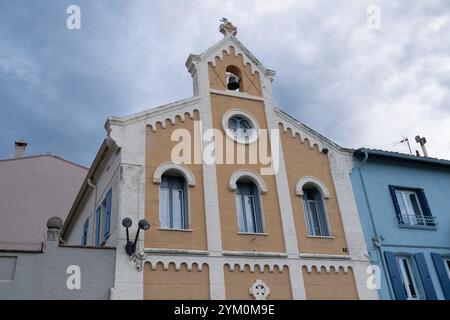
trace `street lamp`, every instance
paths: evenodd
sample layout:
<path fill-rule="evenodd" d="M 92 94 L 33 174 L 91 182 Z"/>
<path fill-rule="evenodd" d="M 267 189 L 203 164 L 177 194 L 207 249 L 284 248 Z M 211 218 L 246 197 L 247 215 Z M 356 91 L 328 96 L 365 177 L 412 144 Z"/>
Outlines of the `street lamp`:
<path fill-rule="evenodd" d="M 145 219 L 140 220 L 138 224 L 138 229 L 135 237 L 134 242 L 130 240 L 129 235 L 129 229 L 132 225 L 132 220 L 127 217 L 122 220 L 122 224 L 126 229 L 127 243 L 125 249 L 126 253 L 130 256 L 131 256 L 135 253 L 136 249 L 137 242 L 139 235 L 139 233 L 141 229 L 145 231 L 149 229 L 151 227 L 150 226 L 149 222 Z"/>

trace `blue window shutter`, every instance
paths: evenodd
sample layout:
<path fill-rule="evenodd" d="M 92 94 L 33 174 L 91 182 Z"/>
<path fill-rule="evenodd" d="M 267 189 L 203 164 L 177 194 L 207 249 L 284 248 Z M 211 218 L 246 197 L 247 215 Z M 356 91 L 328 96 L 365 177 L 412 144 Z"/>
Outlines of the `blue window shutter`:
<path fill-rule="evenodd" d="M 101 205 L 99 205 L 96 211 L 96 221 L 95 242 L 96 246 L 99 246 L 100 244 L 100 233 L 101 215 Z"/>
<path fill-rule="evenodd" d="M 407 298 L 405 290 L 402 281 L 397 261 L 396 256 L 393 252 L 385 251 L 384 253 L 387 264 L 388 269 L 392 286 L 393 288 L 396 300 L 406 300 Z"/>
<path fill-rule="evenodd" d="M 442 289 L 446 299 L 450 301 L 450 281 L 443 258 L 440 254 L 436 253 L 431 253 L 432 258 L 437 272 Z"/>
<path fill-rule="evenodd" d="M 87 218 L 84 224 L 83 229 L 83 233 L 81 243 L 82 246 L 85 246 L 87 244 L 87 240 L 89 225 L 89 218 Z"/>
<path fill-rule="evenodd" d="M 432 215 L 428 202 L 426 198 L 425 193 L 423 189 L 417 189 L 417 192 L 422 209 L 425 216 L 432 216 Z"/>
<path fill-rule="evenodd" d="M 106 212 L 104 232 L 104 239 L 107 240 L 110 234 L 110 229 L 111 211 L 111 201 L 112 189 L 110 189 L 107 194 L 106 197 Z"/>
<path fill-rule="evenodd" d="M 395 191 L 395 186 L 389 185 L 389 188 L 394 205 L 397 216 L 401 215 L 401 212 L 400 207 L 398 203 L 397 197 Z"/>
<path fill-rule="evenodd" d="M 427 300 L 437 300 L 437 297 L 432 281 L 427 265 L 425 258 L 423 253 L 415 253 L 414 256 L 418 269 Z"/>

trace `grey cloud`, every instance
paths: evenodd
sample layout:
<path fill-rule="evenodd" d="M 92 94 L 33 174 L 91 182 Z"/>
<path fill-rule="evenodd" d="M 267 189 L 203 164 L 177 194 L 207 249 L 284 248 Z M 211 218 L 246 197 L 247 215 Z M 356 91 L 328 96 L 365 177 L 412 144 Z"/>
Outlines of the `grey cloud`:
<path fill-rule="evenodd" d="M 392 146 L 403 134 L 413 139 L 415 133 L 428 136 L 430 155 L 450 158 L 450 140 L 447 129 L 450 125 L 449 108 L 450 43 L 446 41 L 450 25 L 449 5 L 447 1 L 246 1 L 67 1 L 3 1 L 0 14 L 0 157 L 8 157 L 12 151 L 12 143 L 15 138 L 24 137 L 30 141 L 30 153 L 52 152 L 89 166 L 104 135 L 103 125 L 108 115 L 125 115 L 184 98 L 192 94 L 191 78 L 183 65 L 189 53 L 200 53 L 220 39 L 217 21 L 225 15 L 238 26 L 238 38 L 267 66 L 277 71 L 274 87 L 274 95 L 280 107 L 308 125 L 346 147 L 369 146 L 405 152 L 404 146 Z M 65 9 L 72 3 L 80 5 L 82 12 L 82 30 L 70 31 L 65 28 Z M 366 8 L 374 2 L 381 8 L 382 30 L 366 30 Z"/>

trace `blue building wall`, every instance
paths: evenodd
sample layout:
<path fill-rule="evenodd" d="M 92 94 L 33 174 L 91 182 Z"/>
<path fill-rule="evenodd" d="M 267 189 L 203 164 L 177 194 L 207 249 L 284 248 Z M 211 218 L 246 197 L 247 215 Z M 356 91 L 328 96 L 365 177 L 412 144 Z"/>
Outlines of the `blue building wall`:
<path fill-rule="evenodd" d="M 438 299 L 448 299 L 450 279 L 443 279 L 442 268 L 439 274 L 432 258 L 432 253 L 437 253 L 445 257 L 450 257 L 450 162 L 442 161 L 442 164 L 428 163 L 423 158 L 418 161 L 414 161 L 414 157 L 391 153 L 386 153 L 384 157 L 379 153 L 371 154 L 370 150 L 364 150 L 355 151 L 354 160 L 354 167 L 351 178 L 367 246 L 372 263 L 381 267 L 381 286 L 379 293 L 380 299 L 397 299 L 394 288 L 395 283 L 389 270 L 385 252 L 410 255 L 423 253 L 432 285 Z M 389 185 L 423 189 L 432 214 L 437 220 L 437 228 L 423 229 L 399 226 L 396 209 Z M 422 299 L 427 298 L 425 292 L 431 288 L 426 287 L 429 282 L 422 279 L 420 273 L 422 265 L 411 255 L 412 266 Z M 380 246 L 375 245 L 374 239 L 378 237 Z M 441 285 L 441 281 L 449 281 Z"/>

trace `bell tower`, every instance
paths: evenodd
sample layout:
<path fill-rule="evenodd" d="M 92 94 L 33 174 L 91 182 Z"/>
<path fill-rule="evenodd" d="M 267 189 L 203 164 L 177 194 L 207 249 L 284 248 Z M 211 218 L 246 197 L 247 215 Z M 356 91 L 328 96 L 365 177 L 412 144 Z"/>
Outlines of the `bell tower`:
<path fill-rule="evenodd" d="M 272 70 L 266 69 L 250 51 L 236 38 L 237 33 L 237 29 L 228 19 L 223 18 L 219 27 L 219 31 L 223 34 L 224 38 L 213 46 L 200 55 L 191 54 L 187 60 L 186 65 L 193 78 L 194 86 L 194 95 L 201 95 L 201 91 L 225 91 L 228 93 L 240 93 L 246 95 L 261 97 L 271 95 L 271 84 L 276 73 Z"/>

